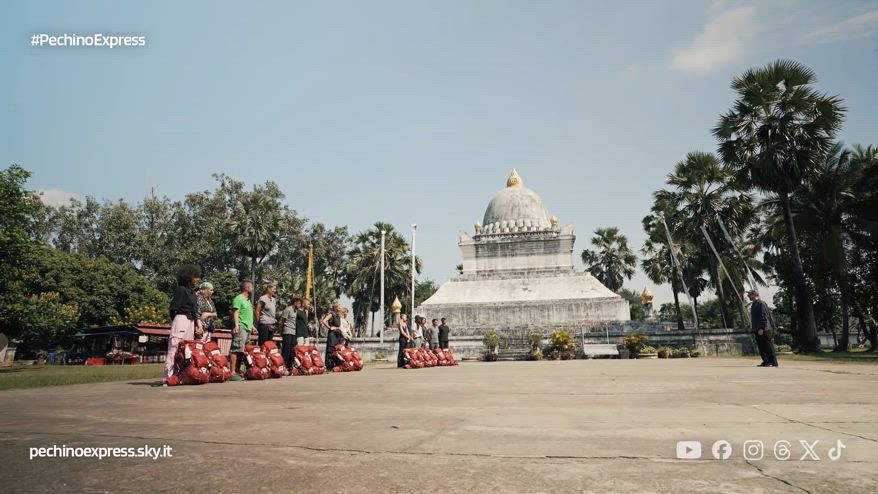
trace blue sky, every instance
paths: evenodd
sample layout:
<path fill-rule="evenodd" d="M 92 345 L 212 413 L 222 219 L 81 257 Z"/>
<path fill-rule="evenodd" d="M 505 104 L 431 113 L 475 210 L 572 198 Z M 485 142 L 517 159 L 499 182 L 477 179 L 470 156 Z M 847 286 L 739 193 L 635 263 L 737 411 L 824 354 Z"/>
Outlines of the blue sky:
<path fill-rule="evenodd" d="M 0 163 L 18 163 L 35 173 L 31 186 L 46 191 L 47 202 L 87 196 L 138 201 L 152 190 L 177 200 L 189 191 L 213 188 L 211 173 L 222 172 L 250 183 L 272 179 L 280 184 L 293 208 L 308 218 L 358 231 L 381 219 L 405 231 L 418 222 L 418 253 L 425 261 L 425 276 L 441 282 L 453 276 L 460 257 L 456 232 L 471 229 L 514 166 L 562 223 L 577 226 L 576 259 L 597 226 L 618 226 L 638 249 L 644 240 L 640 224 L 666 174 L 689 150 L 716 150 L 709 130 L 731 103 L 730 78 L 746 69 L 780 58 L 796 59 L 817 70 L 820 90 L 843 96 L 850 111 L 841 137 L 846 143 L 878 143 L 878 2 L 788 2 L 603 2 L 427 1 L 219 2 L 19 2 L 0 5 Z M 58 48 L 30 46 L 31 34 L 95 33 L 146 36 L 146 48 Z M 649 284 L 661 302 L 670 300 L 670 289 L 652 286 L 640 273 L 627 285 L 638 291 Z"/>

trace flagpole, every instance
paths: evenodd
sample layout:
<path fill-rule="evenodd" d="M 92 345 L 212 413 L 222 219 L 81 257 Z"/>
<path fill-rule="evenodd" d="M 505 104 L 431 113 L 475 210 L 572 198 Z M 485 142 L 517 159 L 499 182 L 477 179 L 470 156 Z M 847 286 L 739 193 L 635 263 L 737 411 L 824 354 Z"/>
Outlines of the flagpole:
<path fill-rule="evenodd" d="M 386 232 L 383 228 L 381 231 L 380 252 L 380 284 L 379 307 L 380 320 L 379 337 L 380 344 L 384 342 L 383 336 L 385 328 L 385 286 L 385 240 Z"/>
<path fill-rule="evenodd" d="M 316 301 L 311 301 L 309 300 L 311 299 L 313 279 L 313 244 L 309 241 L 308 248 L 308 262 L 307 267 L 306 282 L 305 299 L 312 303 L 311 304 L 311 309 L 313 310 L 315 322 L 317 318 L 316 313 Z"/>
<path fill-rule="evenodd" d="M 412 259 L 411 272 L 411 314 L 409 315 L 412 321 L 414 317 L 415 303 L 415 288 L 416 266 L 416 253 L 415 246 L 417 226 L 416 224 L 412 224 L 412 234 L 411 255 Z"/>

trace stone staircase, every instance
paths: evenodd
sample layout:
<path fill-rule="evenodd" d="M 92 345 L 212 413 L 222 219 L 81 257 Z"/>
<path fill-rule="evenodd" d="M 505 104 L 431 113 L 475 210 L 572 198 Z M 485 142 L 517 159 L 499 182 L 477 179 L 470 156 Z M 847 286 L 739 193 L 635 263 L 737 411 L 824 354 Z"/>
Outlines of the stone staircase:
<path fill-rule="evenodd" d="M 526 339 L 526 332 L 519 332 L 511 331 L 501 335 L 498 351 L 498 361 L 526 360 L 529 358 L 530 350 L 530 345 Z"/>

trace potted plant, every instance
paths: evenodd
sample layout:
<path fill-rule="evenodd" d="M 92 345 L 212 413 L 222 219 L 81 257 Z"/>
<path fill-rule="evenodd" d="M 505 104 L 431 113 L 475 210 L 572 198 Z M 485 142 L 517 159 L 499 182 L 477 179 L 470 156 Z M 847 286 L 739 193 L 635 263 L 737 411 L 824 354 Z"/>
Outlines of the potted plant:
<path fill-rule="evenodd" d="M 642 348 L 647 345 L 648 339 L 647 335 L 640 333 L 633 333 L 623 338 L 622 343 L 629 351 L 631 358 L 636 358 L 641 351 Z"/>
<path fill-rule="evenodd" d="M 669 346 L 663 346 L 657 349 L 658 358 L 665 359 L 670 358 L 670 353 L 671 355 L 672 350 Z"/>
<path fill-rule="evenodd" d="M 485 360 L 488 361 L 496 361 L 498 358 L 498 348 L 500 340 L 500 335 L 496 331 L 492 330 L 484 334 L 482 342 L 486 349 Z"/>
<path fill-rule="evenodd" d="M 527 340 L 531 347 L 529 355 L 530 360 L 543 360 L 542 341 L 543 337 L 541 332 L 535 330 L 527 335 Z"/>
<path fill-rule="evenodd" d="M 655 348 L 649 345 L 641 346 L 637 355 L 637 359 L 644 359 L 649 358 L 654 359 L 659 357 Z"/>
<path fill-rule="evenodd" d="M 551 333 L 549 345 L 549 358 L 556 359 L 566 360 L 575 358 L 576 350 L 576 343 L 571 332 L 563 330 L 558 330 Z"/>

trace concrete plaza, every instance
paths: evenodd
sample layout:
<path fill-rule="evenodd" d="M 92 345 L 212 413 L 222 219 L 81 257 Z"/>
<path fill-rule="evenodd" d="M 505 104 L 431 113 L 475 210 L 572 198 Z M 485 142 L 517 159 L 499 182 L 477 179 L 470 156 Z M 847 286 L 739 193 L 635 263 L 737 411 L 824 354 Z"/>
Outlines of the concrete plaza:
<path fill-rule="evenodd" d="M 702 359 L 464 363 L 457 367 L 401 371 L 386 365 L 368 366 L 364 372 L 171 388 L 152 387 L 147 383 L 108 383 L 0 392 L 0 488 L 5 492 L 345 492 L 608 492 L 873 493 L 878 489 L 878 365 L 788 361 L 779 368 L 755 368 L 755 359 Z M 173 447 L 173 458 L 145 459 L 29 458 L 29 448 L 56 445 L 76 447 Z M 676 442 L 695 439 L 703 444 L 702 460 L 677 460 Z M 764 442 L 764 458 L 746 460 L 741 445 L 749 440 Z M 728 440 L 733 454 L 727 461 L 713 459 L 711 447 L 716 440 Z M 782 439 L 792 443 L 789 461 L 775 460 L 773 446 Z M 840 459 L 832 462 L 827 453 L 840 439 L 846 446 Z M 799 440 L 812 444 L 821 461 L 799 459 L 807 452 Z"/>

